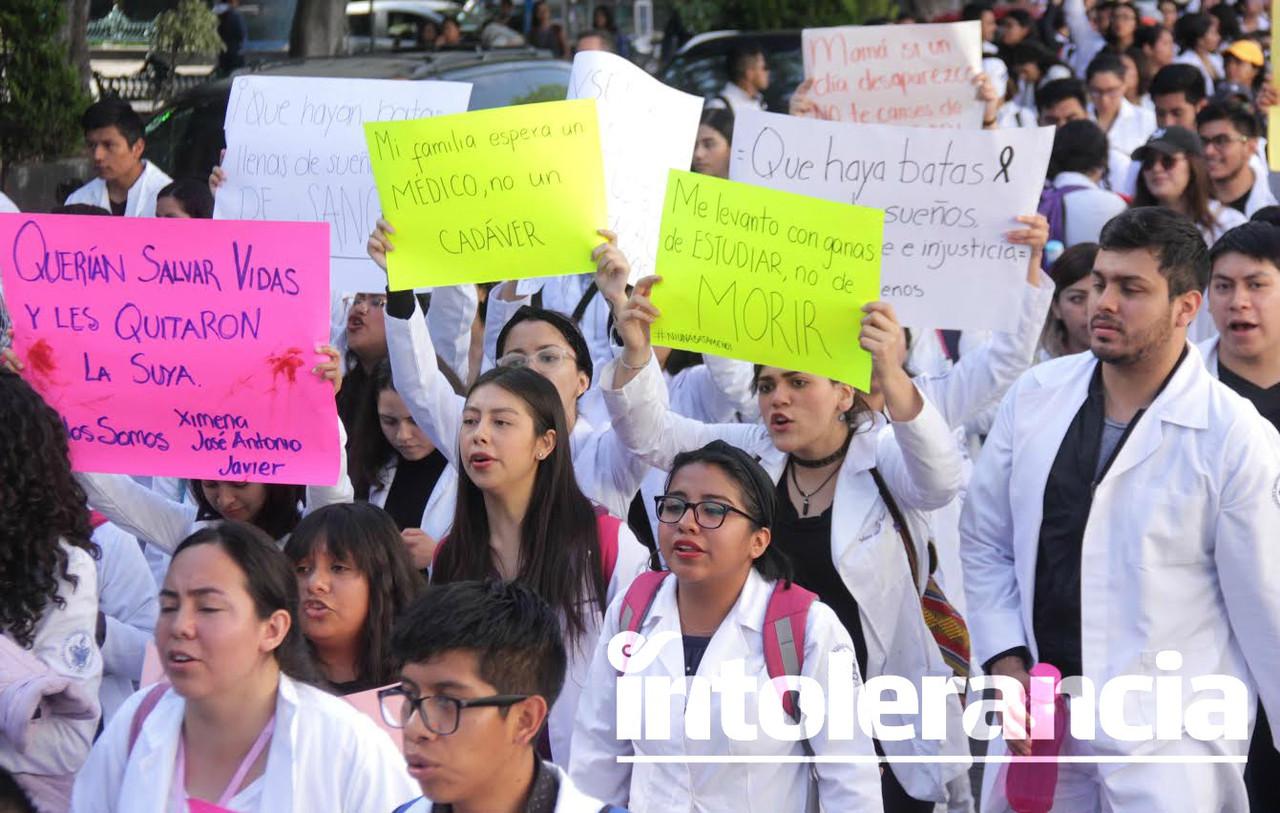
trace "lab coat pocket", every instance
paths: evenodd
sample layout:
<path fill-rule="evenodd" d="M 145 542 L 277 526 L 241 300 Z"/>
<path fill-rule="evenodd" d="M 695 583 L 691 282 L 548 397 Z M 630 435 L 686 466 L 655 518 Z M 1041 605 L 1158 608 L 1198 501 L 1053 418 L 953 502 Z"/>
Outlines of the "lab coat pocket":
<path fill-rule="evenodd" d="M 1116 540 L 1125 546 L 1126 558 L 1130 564 L 1145 570 L 1153 570 L 1206 563 L 1213 555 L 1207 508 L 1203 495 L 1181 493 L 1168 488 L 1139 489 L 1128 498 L 1121 498 L 1128 504 L 1123 525 L 1112 530 L 1120 532 Z"/>

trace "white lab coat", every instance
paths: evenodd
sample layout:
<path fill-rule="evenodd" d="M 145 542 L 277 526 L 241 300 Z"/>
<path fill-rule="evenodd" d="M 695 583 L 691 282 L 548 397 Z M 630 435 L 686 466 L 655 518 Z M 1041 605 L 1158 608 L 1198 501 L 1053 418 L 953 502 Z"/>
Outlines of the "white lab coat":
<path fill-rule="evenodd" d="M 1178 650 L 1184 657 L 1183 669 L 1158 674 L 1188 678 L 1203 674 L 1233 675 L 1258 691 L 1265 706 L 1280 713 L 1280 647 L 1280 548 L 1266 542 L 1265 531 L 1280 526 L 1280 437 L 1247 401 L 1216 381 L 1193 346 L 1181 366 L 1141 419 L 1096 490 L 1083 540 L 1081 582 L 1083 675 L 1099 686 L 1116 675 L 1156 675 L 1155 654 L 1162 650 Z M 1006 650 L 1025 645 L 1036 658 L 1032 617 L 1035 569 L 1046 479 L 1066 431 L 1084 400 L 1097 359 L 1088 352 L 1045 362 L 1023 377 L 1004 400 L 971 482 L 960 529 L 975 659 L 984 662 Z M 1099 726 L 1096 751 L 1125 755 L 1155 752 L 1162 744 L 1114 742 Z M 1155 723 L 1154 694 L 1130 694 L 1126 711 L 1128 722 Z M 1224 753 L 1247 750 L 1248 742 L 1213 744 Z M 1186 690 L 1183 709 L 1198 695 Z M 1241 790 L 1222 788 L 1224 800 Z M 1173 801 L 1159 809 L 1181 809 Z"/>
<path fill-rule="evenodd" d="M 89 505 L 127 532 L 144 539 L 170 554 L 188 536 L 210 523 L 198 519 L 198 506 L 191 502 L 177 502 L 135 481 L 127 475 L 94 473 L 76 473 L 75 477 L 86 493 Z M 349 479 L 345 449 L 347 437 L 342 424 L 338 420 L 340 469 L 338 483 L 333 486 L 306 486 L 305 515 L 329 504 L 354 502 L 354 491 Z"/>
<path fill-rule="evenodd" d="M 962 461 L 955 442 L 938 410 L 926 400 L 921 414 L 911 421 L 892 423 L 892 434 L 882 431 L 884 418 L 878 415 L 855 434 L 836 480 L 832 525 L 831 555 L 836 568 L 858 604 L 867 650 L 867 678 L 886 674 L 903 676 L 919 685 L 925 675 L 944 677 L 951 674 L 923 618 L 919 601 L 929 574 L 923 567 L 914 586 L 901 539 L 868 470 L 878 467 L 910 527 L 919 562 L 927 562 L 928 512 L 951 502 L 961 486 Z M 659 469 L 670 470 L 675 455 L 720 439 L 754 454 L 776 482 L 784 474 L 787 455 L 775 448 L 763 424 L 702 424 L 667 410 L 663 382 L 654 358 L 649 365 L 621 389 L 604 389 L 615 431 L 632 453 Z M 917 799 L 944 800 L 946 783 L 967 769 L 963 762 L 950 763 L 894 763 L 892 770 L 906 791 Z M 962 759 L 969 754 L 967 739 L 959 723 L 960 708 L 955 696 L 948 698 L 948 740 L 883 741 L 882 746 L 888 756 L 930 757 L 941 754 Z M 897 723 L 918 725 L 920 721 L 887 714 Z M 601 380 L 613 382 L 612 365 Z"/>
<path fill-rule="evenodd" d="M 261 789 L 257 811 L 276 813 L 346 813 L 350 811 L 389 812 L 422 792 L 406 773 L 403 758 L 389 735 L 363 714 L 339 698 L 281 675 L 278 693 L 275 731 L 268 747 L 266 768 L 259 781 Z M 71 810 L 77 813 L 168 813 L 177 745 L 185 710 L 185 700 L 170 688 L 147 716 L 131 753 L 128 748 L 129 726 L 149 687 L 132 695 L 100 738 L 76 781 Z"/>
<path fill-rule="evenodd" d="M 149 161 L 144 160 L 142 173 L 129 190 L 124 215 L 132 217 L 154 217 L 158 193 L 173 180 L 169 176 Z M 78 204 L 86 204 L 100 207 L 110 212 L 111 208 L 106 182 L 100 178 L 94 178 L 70 194 L 65 201 L 65 205 Z"/>
<path fill-rule="evenodd" d="M 621 599 L 610 605 L 591 669 L 591 688 L 583 697 L 575 733 L 570 774 L 582 789 L 636 813 L 656 813 L 669 810 L 759 812 L 804 811 L 810 782 L 810 767 L 804 763 L 714 764 L 617 763 L 618 756 L 716 756 L 803 757 L 803 743 L 775 740 L 759 728 L 758 694 L 741 697 L 743 722 L 758 729 L 755 741 L 740 742 L 730 739 L 719 725 L 723 695 L 712 691 L 708 699 L 689 698 L 669 704 L 670 737 L 619 741 L 617 730 L 617 674 L 608 657 L 609 640 L 620 631 Z M 771 692 L 764 660 L 763 631 L 766 608 L 775 586 L 752 569 L 734 606 L 714 634 L 695 674 L 714 681 L 727 662 L 745 662 L 744 671 L 762 691 Z M 827 811 L 878 811 L 882 809 L 878 766 L 874 762 L 858 763 L 817 764 L 819 802 Z M 627 678 L 666 678 L 682 684 L 685 677 L 676 578 L 665 579 L 639 632 L 651 641 L 660 634 L 678 636 L 661 649 L 657 658 L 641 669 L 627 671 Z M 852 660 L 853 642 L 830 607 L 815 601 L 806 620 L 802 675 L 816 681 L 830 699 L 829 655 L 843 651 Z M 854 739 L 830 739 L 830 723 L 825 720 L 821 731 L 809 741 L 816 755 L 826 757 L 874 757 L 873 741 L 854 726 Z M 704 738 L 686 736 L 685 715 L 689 703 L 705 703 L 709 699 L 711 728 Z M 853 695 L 856 709 L 858 679 L 855 665 Z M 644 718 L 654 713 L 646 706 Z"/>
<path fill-rule="evenodd" d="M 67 573 L 78 580 L 73 588 L 68 581 L 59 578 L 58 594 L 66 603 L 61 607 L 51 606 L 36 623 L 32 645 L 28 650 L 55 672 L 80 682 L 89 697 L 96 697 L 100 686 L 103 664 L 95 639 L 98 604 L 97 575 L 92 557 L 84 549 L 59 542 L 68 557 Z M 96 714 L 78 721 L 54 715 L 30 727 L 25 749 L 19 753 L 7 739 L 0 737 L 0 768 L 15 774 L 30 774 L 47 777 L 58 777 L 76 773 L 84 763 L 97 730 L 98 718 Z"/>
<path fill-rule="evenodd" d="M 1143 146 L 1156 128 L 1156 120 L 1154 112 L 1143 107 L 1133 104 L 1126 99 L 1122 99 L 1119 112 L 1106 134 L 1109 146 L 1130 155 L 1139 147 Z M 1096 112 L 1091 102 L 1088 109 L 1090 117 L 1096 121 Z"/>
<path fill-rule="evenodd" d="M 417 527 L 437 541 L 444 537 L 451 527 L 456 506 L 457 472 L 452 464 L 445 466 L 426 503 L 421 521 Z M 371 489 L 368 498 L 369 503 L 383 509 L 397 470 L 397 458 L 393 458 L 379 473 L 384 486 Z"/>
<path fill-rule="evenodd" d="M 104 723 L 109 723 L 118 707 L 137 689 L 148 643 L 152 641 L 158 612 L 157 586 L 137 539 L 110 523 L 106 523 L 95 529 L 92 540 L 100 546 L 101 556 L 97 561 L 100 607 L 105 616 L 106 636 L 102 646 L 103 676 L 99 693 Z"/>
<path fill-rule="evenodd" d="M 605 804 L 600 800 L 590 796 L 574 785 L 569 775 L 558 766 L 544 761 L 542 768 L 555 771 L 558 778 L 558 794 L 556 804 L 554 809 L 555 813 L 600 813 Z M 405 813 L 430 813 L 435 807 L 431 801 L 423 797 L 406 809 Z"/>
<path fill-rule="evenodd" d="M 386 330 L 394 380 L 398 391 L 416 422 L 454 467 L 458 466 L 457 442 L 465 398 L 454 391 L 438 368 L 432 343 L 417 305 L 409 319 L 397 319 L 388 314 L 386 318 Z M 608 426 L 595 427 L 580 414 L 570 434 L 570 445 L 576 477 L 583 493 L 618 517 L 627 518 L 630 503 L 649 467 L 631 455 Z"/>

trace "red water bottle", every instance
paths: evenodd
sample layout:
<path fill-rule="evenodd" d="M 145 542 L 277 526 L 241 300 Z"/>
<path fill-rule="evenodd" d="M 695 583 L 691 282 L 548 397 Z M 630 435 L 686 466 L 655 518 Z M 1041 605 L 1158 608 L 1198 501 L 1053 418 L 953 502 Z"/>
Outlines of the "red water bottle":
<path fill-rule="evenodd" d="M 1049 813 L 1053 806 L 1058 775 L 1058 759 L 1068 727 L 1068 709 L 1066 697 L 1057 693 L 1061 677 L 1059 670 L 1051 665 L 1040 663 L 1031 668 L 1029 708 L 1032 754 L 1028 757 L 1013 756 L 1005 777 L 1006 798 L 1014 813 Z"/>

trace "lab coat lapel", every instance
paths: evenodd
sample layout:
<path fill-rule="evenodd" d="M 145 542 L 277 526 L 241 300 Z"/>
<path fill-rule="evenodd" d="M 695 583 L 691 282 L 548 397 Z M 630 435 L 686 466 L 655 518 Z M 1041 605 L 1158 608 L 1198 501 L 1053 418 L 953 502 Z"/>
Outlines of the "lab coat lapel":
<path fill-rule="evenodd" d="M 875 464 L 878 438 L 884 426 L 878 415 L 875 424 L 855 436 L 837 478 L 835 500 L 833 506 L 831 552 L 838 573 L 859 607 L 868 656 L 867 673 L 872 676 L 880 674 L 892 643 L 897 607 L 882 598 L 890 588 L 891 575 L 876 563 L 878 536 L 884 532 L 894 532 L 892 520 L 869 471 Z M 905 552 L 898 541 L 898 551 L 905 561 Z"/>
<path fill-rule="evenodd" d="M 646 648 L 661 637 L 666 640 L 659 651 L 655 666 L 650 666 L 644 673 L 668 676 L 678 679 L 684 675 L 684 663 L 681 626 L 676 596 L 676 577 L 668 576 L 663 582 L 650 610 L 649 618 L 646 624 L 649 628 L 645 635 L 648 642 Z"/>
<path fill-rule="evenodd" d="M 298 699 L 296 688 L 288 677 L 281 675 L 277 697 L 275 727 L 269 748 L 265 777 L 278 777 L 273 781 L 269 779 L 263 785 L 259 809 L 264 811 L 271 810 L 294 810 L 294 787 L 306 788 L 305 778 L 298 774 L 304 760 L 295 758 L 293 744 L 297 739 L 298 715 Z M 340 804 L 340 800 L 331 800 L 334 805 Z M 280 766 L 288 766 L 288 770 L 279 770 Z"/>
<path fill-rule="evenodd" d="M 1202 357 L 1194 344 L 1189 344 L 1184 358 L 1168 383 L 1137 423 L 1103 480 L 1104 483 L 1120 476 L 1144 462 L 1160 448 L 1164 435 L 1163 424 L 1167 422 L 1195 428 L 1208 428 L 1208 387 L 1211 380 Z"/>
<path fill-rule="evenodd" d="M 176 694 L 170 693 L 160 700 L 148 717 L 128 760 L 125 778 L 122 784 L 123 798 L 129 798 L 129 804 L 120 808 L 140 813 L 162 813 L 167 810 L 175 769 L 178 742 L 186 703 Z"/>
<path fill-rule="evenodd" d="M 770 591 L 769 586 L 753 567 L 736 602 L 713 636 L 699 666 L 698 674 L 712 676 L 720 675 L 724 662 L 747 659 L 753 650 L 747 636 L 753 631 L 758 635 L 761 631 L 764 614 Z"/>

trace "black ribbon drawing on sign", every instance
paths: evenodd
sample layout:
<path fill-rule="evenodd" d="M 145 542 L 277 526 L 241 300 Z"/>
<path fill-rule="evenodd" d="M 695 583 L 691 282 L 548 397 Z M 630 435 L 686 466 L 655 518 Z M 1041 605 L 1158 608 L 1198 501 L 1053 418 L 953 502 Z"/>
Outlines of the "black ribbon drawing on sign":
<path fill-rule="evenodd" d="M 999 158 L 1000 164 L 1000 169 L 993 178 L 993 182 L 1003 176 L 1005 182 L 1009 184 L 1010 180 L 1008 173 L 1010 165 L 1014 156 L 1014 148 L 1010 145 L 1004 147 L 1001 151 Z"/>

